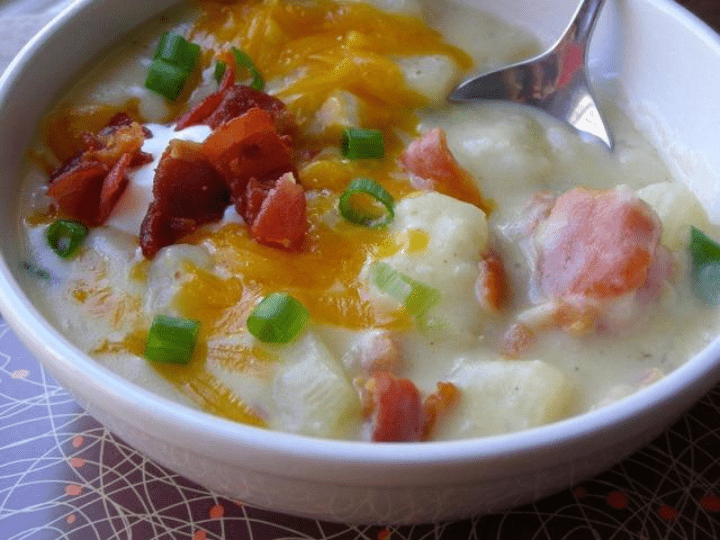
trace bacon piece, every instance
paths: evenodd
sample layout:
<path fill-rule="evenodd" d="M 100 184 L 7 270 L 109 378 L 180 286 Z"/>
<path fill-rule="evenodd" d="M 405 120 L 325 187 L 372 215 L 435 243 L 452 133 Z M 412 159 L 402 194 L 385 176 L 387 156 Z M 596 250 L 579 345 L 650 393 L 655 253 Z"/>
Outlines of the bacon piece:
<path fill-rule="evenodd" d="M 159 249 L 173 243 L 180 237 L 193 231 L 202 224 L 219 220 L 230 203 L 230 192 L 224 180 L 209 161 L 202 150 L 202 145 L 194 142 L 173 139 L 161 157 L 155 173 L 153 188 L 154 198 L 142 223 L 140 235 L 140 244 L 144 257 L 153 258 Z"/>
<path fill-rule="evenodd" d="M 227 67 L 220 83 L 218 91 L 214 92 L 198 103 L 187 112 L 177 119 L 175 130 L 177 131 L 193 125 L 201 124 L 214 112 L 218 109 L 223 101 L 225 94 L 233 84 L 235 79 L 234 64 L 234 59 L 225 57 L 222 59 Z"/>
<path fill-rule="evenodd" d="M 98 226 L 105 222 L 125 189 L 128 180 L 126 174 L 128 169 L 145 161 L 148 156 L 140 150 L 146 137 L 142 126 L 121 112 L 112 118 L 108 125 L 95 134 L 83 133 L 82 138 L 86 147 L 66 162 L 57 170 L 51 174 L 48 194 L 58 202 L 58 206 L 68 215 L 90 226 Z"/>
<path fill-rule="evenodd" d="M 306 203 L 303 188 L 296 183 L 288 138 L 279 135 L 270 115 L 262 109 L 255 108 L 217 128 L 204 142 L 202 148 L 208 159 L 222 175 L 230 188 L 232 199 L 238 212 L 246 221 L 254 238 L 260 243 L 293 251 L 301 250 L 307 229 Z"/>
<path fill-rule="evenodd" d="M 473 178 L 468 171 L 459 164 L 449 149 L 445 133 L 441 128 L 436 128 L 427 132 L 418 139 L 412 142 L 400 157 L 399 161 L 404 168 L 417 177 L 412 180 L 413 185 L 420 189 L 437 191 L 477 206 L 487 213 L 491 210 L 491 205 L 484 200 Z"/>
<path fill-rule="evenodd" d="M 507 280 L 502 260 L 495 253 L 489 253 L 484 259 L 479 262 L 478 267 L 479 272 L 475 287 L 476 297 L 481 306 L 488 311 L 495 313 L 499 313 L 506 300 L 507 294 Z"/>
<path fill-rule="evenodd" d="M 260 243 L 293 251 L 298 251 L 302 248 L 308 227 L 306 212 L 306 201 L 304 191 L 295 181 L 293 173 L 289 172 L 282 175 L 273 188 L 269 190 L 261 205 L 257 214 L 250 224 L 250 231 L 253 237 Z"/>
<path fill-rule="evenodd" d="M 460 396 L 460 391 L 453 383 L 441 381 L 437 383 L 435 392 L 427 396 L 423 403 L 424 422 L 422 440 L 428 440 L 431 438 L 436 425 L 439 418 L 446 413 L 459 402 Z"/>
<path fill-rule="evenodd" d="M 98 212 L 98 205 L 103 181 L 108 173 L 108 167 L 102 163 L 95 161 L 74 160 L 73 164 L 63 167 L 63 171 L 51 178 L 51 183 L 48 189 L 48 195 L 56 200 L 59 207 L 68 215 L 88 225 L 95 225 Z"/>
<path fill-rule="evenodd" d="M 558 198 L 547 220 L 540 225 L 535 239 L 539 252 L 540 287 L 550 298 L 573 295 L 580 295 L 596 298 L 612 298 L 637 289 L 645 283 L 661 234 L 661 221 L 648 205 L 638 198 L 627 187 L 606 191 L 591 191 L 577 187 Z"/>
<path fill-rule="evenodd" d="M 231 69 L 227 69 L 218 91 L 210 95 L 197 104 L 186 113 L 179 117 L 176 124 L 176 131 L 197 124 L 205 124 L 215 129 L 255 108 L 262 109 L 270 115 L 278 133 L 284 135 L 291 135 L 295 129 L 294 118 L 282 101 L 268 94 L 248 86 L 234 84 L 234 73 Z M 228 66 L 235 65 L 233 60 Z"/>
<path fill-rule="evenodd" d="M 365 383 L 365 389 L 372 414 L 372 440 L 378 442 L 407 442 L 418 441 L 422 438 L 424 422 L 423 411 L 419 392 L 412 381 L 404 378 L 398 378 L 388 372 L 377 372 Z"/>
<path fill-rule="evenodd" d="M 96 134 L 95 137 L 99 144 L 94 148 L 89 149 L 84 155 L 84 160 L 95 160 L 110 165 L 116 163 L 124 154 L 128 153 L 134 155 L 140 152 L 145 139 L 145 134 L 141 125 L 136 122 L 131 122 L 130 124 L 117 126 L 108 126 Z"/>
<path fill-rule="evenodd" d="M 128 181 L 127 170 L 130 166 L 133 159 L 133 155 L 125 152 L 112 168 L 103 182 L 99 196 L 98 211 L 96 219 L 97 223 L 104 223 L 108 218 L 112 210 L 127 186 Z"/>
<path fill-rule="evenodd" d="M 244 196 L 247 183 L 252 177 L 260 181 L 269 177 L 276 179 L 286 172 L 292 171 L 291 148 L 289 140 L 279 135 L 269 114 L 261 109 L 255 108 L 219 127 L 203 142 L 203 151 L 213 165 L 224 177 L 231 189 L 234 201 L 240 199 Z"/>
<path fill-rule="evenodd" d="M 294 119 L 282 101 L 268 94 L 245 85 L 234 85 L 224 92 L 222 101 L 219 106 L 204 122 L 212 128 L 216 128 L 254 108 L 259 108 L 267 112 L 272 118 L 278 132 L 282 134 L 291 134 L 295 128 Z"/>

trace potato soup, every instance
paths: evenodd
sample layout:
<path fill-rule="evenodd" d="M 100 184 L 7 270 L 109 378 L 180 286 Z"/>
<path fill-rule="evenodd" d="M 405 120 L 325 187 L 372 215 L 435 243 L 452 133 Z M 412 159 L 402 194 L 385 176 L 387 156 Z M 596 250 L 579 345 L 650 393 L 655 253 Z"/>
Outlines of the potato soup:
<path fill-rule="evenodd" d="M 24 286 L 44 315 L 77 347 L 123 377 L 171 400 L 243 423 L 310 436 L 384 442 L 458 439 L 511 432 L 545 424 L 612 403 L 662 378 L 706 345 L 718 330 L 717 308 L 700 298 L 696 277 L 714 270 L 698 266 L 698 252 L 715 250 L 716 230 L 696 196 L 671 174 L 661 155 L 624 114 L 622 94 L 608 79 L 594 82 L 616 144 L 613 151 L 530 109 L 496 103 L 449 105 L 445 96 L 465 76 L 535 54 L 540 47 L 532 37 L 465 5 L 427 0 L 248 0 L 236 2 L 204 0 L 167 13 L 148 23 L 94 64 L 47 114 L 30 157 L 21 213 L 24 236 Z"/>

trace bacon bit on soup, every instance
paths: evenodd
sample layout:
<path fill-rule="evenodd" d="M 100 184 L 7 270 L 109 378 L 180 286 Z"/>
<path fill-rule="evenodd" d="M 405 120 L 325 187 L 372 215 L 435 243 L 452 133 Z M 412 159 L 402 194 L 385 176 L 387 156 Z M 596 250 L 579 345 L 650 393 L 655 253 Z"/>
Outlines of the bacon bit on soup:
<path fill-rule="evenodd" d="M 437 383 L 435 392 L 427 396 L 423 402 L 424 422 L 422 439 L 427 440 L 431 439 L 436 425 L 439 418 L 445 414 L 459 402 L 460 396 L 460 391 L 453 383 L 441 381 Z"/>
<path fill-rule="evenodd" d="M 366 405 L 371 413 L 372 431 L 371 440 L 377 442 L 412 442 L 421 440 L 423 433 L 424 417 L 420 394 L 413 382 L 404 378 L 398 378 L 389 372 L 375 372 L 365 384 L 363 389 L 365 393 Z"/>
<path fill-rule="evenodd" d="M 149 208 L 141 227 L 140 244 L 144 257 L 153 258 L 159 249 L 175 242 L 179 237 L 192 232 L 202 224 L 219 220 L 230 202 L 230 192 L 223 178 L 205 156 L 199 143 L 173 139 L 161 157 L 155 173 L 153 188 L 154 199 Z"/>
<path fill-rule="evenodd" d="M 277 179 L 284 173 L 293 171 L 291 155 L 291 143 L 288 137 L 283 137 L 277 132 L 271 116 L 265 110 L 253 108 L 241 116 L 232 119 L 213 131 L 203 144 L 203 151 L 213 165 L 224 177 L 231 189 L 235 201 L 242 200 L 247 183 L 252 178 L 262 182 L 266 179 Z"/>
<path fill-rule="evenodd" d="M 306 202 L 303 188 L 296 183 L 293 173 L 289 172 L 280 177 L 273 188 L 269 190 L 260 207 L 259 211 L 250 224 L 250 231 L 254 239 L 260 243 L 292 251 L 299 251 L 303 246 L 305 237 L 308 227 L 306 212 Z"/>
<path fill-rule="evenodd" d="M 269 114 L 278 132 L 283 135 L 291 135 L 295 130 L 295 124 L 293 116 L 282 101 L 266 93 L 244 85 L 232 84 L 234 80 L 233 62 L 227 62 L 228 67 L 221 82 L 220 89 L 197 104 L 177 120 L 176 131 L 197 124 L 205 124 L 215 129 L 255 108 L 261 109 Z"/>
<path fill-rule="evenodd" d="M 491 211 L 491 204 L 484 200 L 471 174 L 458 163 L 448 146 L 445 132 L 440 128 L 436 128 L 429 131 L 411 143 L 399 158 L 400 164 L 415 177 L 410 180 L 415 188 L 427 190 L 433 190 L 477 206 L 487 213 Z"/>
<path fill-rule="evenodd" d="M 289 137 L 280 135 L 270 114 L 259 108 L 252 108 L 243 115 L 232 119 L 215 130 L 202 145 L 203 151 L 216 170 L 220 172 L 230 188 L 232 199 L 239 214 L 243 216 L 254 238 L 260 243 L 294 251 L 301 249 L 308 226 L 304 190 L 296 181 L 292 159 L 292 149 Z"/>
<path fill-rule="evenodd" d="M 63 212 L 89 226 L 97 226 L 104 223 L 127 185 L 127 169 L 146 163 L 148 156 L 140 150 L 147 135 L 141 125 L 122 113 L 113 117 L 107 126 L 95 134 L 83 133 L 82 138 L 86 147 L 64 163 L 61 167 L 51 174 L 48 195 L 54 198 Z"/>
<path fill-rule="evenodd" d="M 580 295 L 601 299 L 616 297 L 639 288 L 645 283 L 657 249 L 661 233 L 661 222 L 649 206 L 625 187 L 612 190 L 594 191 L 578 188 L 569 191 L 558 198 L 547 220 L 540 224 L 535 239 L 539 254 L 539 279 L 542 290 L 551 298 L 574 295 Z"/>
<path fill-rule="evenodd" d="M 507 294 L 507 283 L 505 271 L 502 261 L 495 253 L 489 253 L 484 259 L 479 262 L 478 267 L 479 272 L 475 288 L 477 300 L 484 309 L 493 313 L 499 313 L 506 300 Z"/>
<path fill-rule="evenodd" d="M 175 130 L 178 131 L 194 125 L 204 123 L 220 106 L 223 101 L 226 92 L 233 86 L 235 81 L 234 62 L 223 56 L 223 61 L 226 65 L 226 69 L 220 82 L 218 91 L 211 94 L 191 108 L 191 109 L 177 119 Z"/>
<path fill-rule="evenodd" d="M 129 153 L 123 154 L 110 171 L 102 184 L 100 194 L 98 207 L 97 220 L 100 223 L 104 223 L 108 218 L 112 210 L 128 184 L 127 170 L 130 166 L 133 159 L 133 155 Z"/>

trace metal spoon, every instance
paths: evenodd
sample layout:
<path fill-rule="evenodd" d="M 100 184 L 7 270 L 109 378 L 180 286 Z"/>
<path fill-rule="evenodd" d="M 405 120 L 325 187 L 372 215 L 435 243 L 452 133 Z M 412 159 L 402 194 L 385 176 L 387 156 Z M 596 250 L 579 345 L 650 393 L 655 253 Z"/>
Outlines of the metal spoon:
<path fill-rule="evenodd" d="M 460 84 L 447 98 L 454 103 L 482 99 L 492 99 L 516 102 L 536 107 L 582 131 L 598 138 L 612 150 L 612 139 L 598 110 L 586 72 L 587 46 L 602 6 L 606 0 L 583 0 L 564 34 L 550 50 L 529 60 L 495 71 L 479 75 Z"/>

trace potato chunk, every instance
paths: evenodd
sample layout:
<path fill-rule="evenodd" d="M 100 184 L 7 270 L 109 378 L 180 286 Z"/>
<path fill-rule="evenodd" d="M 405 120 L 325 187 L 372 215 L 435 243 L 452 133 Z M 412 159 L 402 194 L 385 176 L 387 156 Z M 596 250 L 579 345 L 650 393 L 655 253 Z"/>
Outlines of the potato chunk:
<path fill-rule="evenodd" d="M 429 192 L 404 199 L 396 206 L 396 215 L 391 227 L 397 243 L 404 246 L 396 254 L 381 260 L 396 271 L 404 273 L 414 279 L 439 291 L 440 295 L 439 303 L 428 312 L 429 322 L 436 326 L 449 337 L 456 336 L 475 336 L 480 333 L 482 312 L 475 296 L 475 286 L 478 275 L 478 265 L 488 245 L 488 230 L 484 212 L 475 206 L 435 192 Z M 422 249 L 402 240 L 414 235 L 426 238 L 426 244 Z M 374 285 L 370 288 L 380 299 L 387 296 Z"/>
<path fill-rule="evenodd" d="M 522 361 L 482 360 L 462 363 L 449 380 L 459 388 L 462 396 L 456 413 L 443 424 L 439 437 L 447 433 L 459 438 L 465 438 L 513 432 L 545 424 L 563 418 L 569 411 L 573 395 L 564 374 L 557 368 L 539 360 Z"/>
<path fill-rule="evenodd" d="M 360 402 L 357 394 L 343 372 L 341 364 L 330 352 L 322 341 L 308 330 L 296 343 L 282 349 L 281 362 L 272 385 L 272 394 L 277 410 L 271 421 L 273 429 L 320 437 L 341 437 L 360 416 Z"/>

